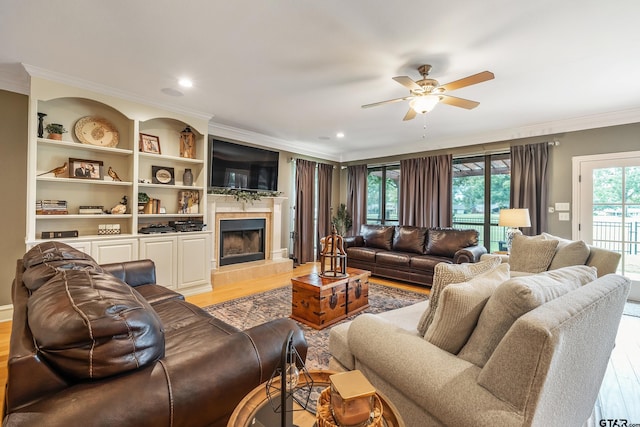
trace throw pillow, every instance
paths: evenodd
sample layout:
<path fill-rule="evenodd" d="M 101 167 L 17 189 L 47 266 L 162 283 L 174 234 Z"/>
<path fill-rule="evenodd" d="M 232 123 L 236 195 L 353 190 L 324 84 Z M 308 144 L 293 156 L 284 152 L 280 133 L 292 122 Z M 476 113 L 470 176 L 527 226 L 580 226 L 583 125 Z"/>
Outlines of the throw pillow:
<path fill-rule="evenodd" d="M 522 235 L 516 235 L 513 240 L 509 261 L 512 271 L 526 272 L 531 273 L 539 273 L 547 270 L 555 253 L 559 241 L 553 240 L 545 240 L 540 236 L 530 237 Z"/>
<path fill-rule="evenodd" d="M 477 276 L 467 282 L 449 285 L 442 291 L 437 309 L 434 318 L 425 335 L 425 339 L 431 343 L 453 354 L 457 354 L 467 341 L 475 328 L 479 317 L 488 299 L 499 285 L 509 279 L 509 264 L 501 264 L 495 269 Z"/>
<path fill-rule="evenodd" d="M 423 227 L 403 226 L 398 226 L 396 228 L 393 240 L 393 251 L 407 252 L 421 254 L 425 254 L 425 242 L 428 229 Z"/>
<path fill-rule="evenodd" d="M 389 251 L 391 250 L 394 231 L 395 227 L 391 226 L 387 226 L 363 224 L 361 227 L 361 235 L 363 236 L 366 247 L 377 248 Z"/>
<path fill-rule="evenodd" d="M 447 228 L 430 228 L 428 232 L 427 245 L 426 253 L 430 255 L 447 257 L 452 258 L 458 250 L 472 246 L 478 245 L 478 231 L 473 229 L 464 229 L 466 230 Z"/>
<path fill-rule="evenodd" d="M 467 281 L 477 275 L 493 270 L 501 264 L 501 259 L 498 257 L 490 257 L 477 263 L 450 264 L 446 263 L 439 263 L 435 265 L 433 281 L 429 298 L 429 305 L 419 321 L 417 328 L 420 336 L 424 336 L 428 328 L 432 322 L 437 308 L 440 294 L 445 287 L 453 283 L 459 283 Z"/>
<path fill-rule="evenodd" d="M 547 240 L 558 240 L 558 245 L 555 254 L 548 268 L 550 270 L 558 269 L 564 267 L 576 265 L 584 265 L 586 262 L 590 254 L 590 249 L 586 243 L 581 240 L 573 241 L 562 238 L 546 233 L 541 233 L 542 237 Z"/>
<path fill-rule="evenodd" d="M 534 275 L 510 279 L 499 286 L 487 302 L 479 318 L 478 323 L 468 341 L 459 353 L 459 357 L 480 367 L 484 366 L 499 343 L 514 322 L 522 315 L 551 300 L 567 293 L 597 278 L 596 269 L 592 267 L 582 266 L 571 266 Z"/>

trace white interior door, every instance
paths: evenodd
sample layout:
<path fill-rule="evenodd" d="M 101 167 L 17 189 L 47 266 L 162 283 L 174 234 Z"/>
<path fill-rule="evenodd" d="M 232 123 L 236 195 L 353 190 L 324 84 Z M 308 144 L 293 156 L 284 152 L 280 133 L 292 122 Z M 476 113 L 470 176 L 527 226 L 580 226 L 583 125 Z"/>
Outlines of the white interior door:
<path fill-rule="evenodd" d="M 628 152 L 600 155 L 575 157 L 573 161 L 574 205 L 573 230 L 573 239 L 581 239 L 596 246 L 619 252 L 622 257 L 617 272 L 629 278 L 633 281 L 629 298 L 640 302 L 640 152 Z"/>

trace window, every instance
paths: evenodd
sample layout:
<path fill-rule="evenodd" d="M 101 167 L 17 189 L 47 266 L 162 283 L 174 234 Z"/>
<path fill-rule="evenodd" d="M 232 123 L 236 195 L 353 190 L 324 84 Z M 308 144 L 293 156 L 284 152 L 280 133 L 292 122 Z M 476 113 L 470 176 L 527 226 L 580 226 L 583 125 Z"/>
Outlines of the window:
<path fill-rule="evenodd" d="M 506 250 L 506 228 L 497 226 L 500 209 L 509 208 L 510 198 L 510 153 L 506 153 L 454 159 L 453 164 L 452 209 L 453 215 L 453 227 L 463 229 L 476 229 L 479 233 L 479 243 L 485 246 L 489 252 L 501 250 Z"/>
<path fill-rule="evenodd" d="M 373 224 L 399 225 L 399 188 L 400 168 L 399 164 L 395 165 L 391 165 L 379 166 L 368 168 L 367 185 L 367 224 Z"/>

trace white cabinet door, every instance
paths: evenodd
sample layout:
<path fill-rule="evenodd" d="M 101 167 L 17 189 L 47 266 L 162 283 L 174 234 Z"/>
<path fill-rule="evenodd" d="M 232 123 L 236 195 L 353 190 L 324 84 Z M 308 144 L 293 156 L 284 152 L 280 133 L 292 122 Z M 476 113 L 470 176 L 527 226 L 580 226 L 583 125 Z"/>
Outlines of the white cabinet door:
<path fill-rule="evenodd" d="M 130 261 L 138 259 L 138 239 L 122 239 L 118 240 L 110 240 L 92 241 L 92 257 L 100 264 L 105 264 L 109 263 Z"/>
<path fill-rule="evenodd" d="M 90 256 L 92 256 L 92 248 L 91 241 L 64 240 L 60 240 L 59 242 L 66 244 L 72 247 L 85 253 Z M 36 242 L 27 242 L 27 251 L 29 250 L 38 244 L 43 242 L 40 241 Z"/>
<path fill-rule="evenodd" d="M 140 238 L 140 259 L 150 259 L 154 261 L 156 272 L 156 283 L 171 289 L 175 289 L 177 284 L 177 261 L 178 257 L 177 244 L 177 238 L 174 236 L 159 236 L 155 237 L 144 237 Z"/>
<path fill-rule="evenodd" d="M 87 254 L 91 256 L 92 252 L 91 249 L 92 245 L 90 241 L 66 241 L 65 243 Z"/>
<path fill-rule="evenodd" d="M 178 236 L 178 288 L 181 289 L 198 285 L 210 285 L 210 270 L 209 266 L 211 239 L 210 233 L 199 233 L 197 234 L 186 234 Z"/>

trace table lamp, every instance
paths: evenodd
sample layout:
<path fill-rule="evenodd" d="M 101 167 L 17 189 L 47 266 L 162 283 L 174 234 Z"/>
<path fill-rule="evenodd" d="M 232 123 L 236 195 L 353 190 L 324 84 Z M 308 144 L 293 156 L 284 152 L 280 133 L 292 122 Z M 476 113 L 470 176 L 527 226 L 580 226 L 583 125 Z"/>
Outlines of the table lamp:
<path fill-rule="evenodd" d="M 528 208 L 521 208 L 519 209 L 501 209 L 499 213 L 499 218 L 498 225 L 500 226 L 509 227 L 506 231 L 507 239 L 507 249 L 510 253 L 514 236 L 522 233 L 519 229 L 519 227 L 531 227 L 529 212 Z"/>

